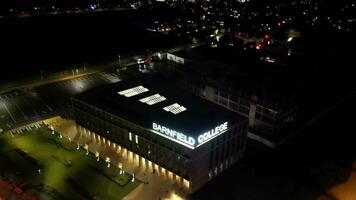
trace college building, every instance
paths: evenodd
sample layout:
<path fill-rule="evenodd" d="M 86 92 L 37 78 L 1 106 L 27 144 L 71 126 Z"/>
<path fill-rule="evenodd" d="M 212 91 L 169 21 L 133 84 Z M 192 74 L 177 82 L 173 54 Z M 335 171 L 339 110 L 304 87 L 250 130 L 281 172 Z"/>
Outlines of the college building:
<path fill-rule="evenodd" d="M 121 154 L 134 160 L 137 165 L 153 172 L 161 173 L 175 181 L 189 192 L 194 192 L 223 171 L 241 159 L 245 153 L 248 122 L 247 118 L 220 106 L 198 97 L 184 90 L 179 89 L 174 81 L 151 74 L 140 77 L 133 80 L 127 80 L 94 89 L 76 96 L 72 98 L 74 118 L 77 125 L 77 129 L 80 134 L 88 134 L 98 136 L 117 148 Z"/>
<path fill-rule="evenodd" d="M 257 65 L 240 66 L 232 65 L 209 59 L 205 57 L 185 59 L 186 54 L 177 56 L 167 53 L 160 53 L 153 67 L 155 71 L 178 82 L 179 87 L 209 101 L 214 103 L 248 118 L 248 122 L 249 128 L 248 137 L 258 141 L 270 147 L 274 148 L 283 142 L 288 138 L 288 132 L 294 125 L 297 113 L 296 98 L 297 84 L 295 80 L 295 75 L 291 69 L 272 66 Z M 176 63 L 176 57 L 184 60 Z"/>

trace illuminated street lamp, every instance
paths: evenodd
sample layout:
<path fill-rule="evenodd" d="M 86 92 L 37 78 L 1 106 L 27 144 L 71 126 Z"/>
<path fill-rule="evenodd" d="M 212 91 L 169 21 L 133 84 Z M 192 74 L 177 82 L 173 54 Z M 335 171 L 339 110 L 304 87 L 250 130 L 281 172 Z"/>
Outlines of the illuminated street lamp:
<path fill-rule="evenodd" d="M 100 159 L 100 155 L 98 151 L 97 152 L 96 150 L 95 155 L 97 158 L 98 163 Z"/>
<path fill-rule="evenodd" d="M 135 177 L 134 172 L 132 178 L 131 182 L 134 182 L 135 181 Z"/>
<path fill-rule="evenodd" d="M 108 157 L 107 156 L 105 161 L 107 162 L 107 166 L 109 169 L 110 165 L 110 158 Z"/>

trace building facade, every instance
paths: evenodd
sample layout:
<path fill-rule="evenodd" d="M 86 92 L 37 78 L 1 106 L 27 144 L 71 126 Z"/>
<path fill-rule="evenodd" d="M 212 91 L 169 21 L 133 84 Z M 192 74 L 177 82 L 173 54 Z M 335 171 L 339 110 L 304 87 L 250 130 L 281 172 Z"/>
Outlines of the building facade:
<path fill-rule="evenodd" d="M 293 125 L 296 118 L 297 109 L 292 89 L 287 89 L 279 94 L 274 94 L 264 88 L 269 87 L 276 91 L 287 85 L 282 82 L 276 86 L 271 86 L 263 80 L 256 78 L 254 74 L 242 75 L 242 73 L 234 67 L 218 62 L 213 61 L 199 62 L 192 62 L 185 65 L 178 65 L 167 60 L 163 60 L 158 63 L 155 63 L 154 67 L 158 72 L 178 81 L 180 87 L 196 95 L 248 118 L 249 132 L 249 136 L 259 140 L 271 147 L 276 147 L 280 143 L 279 139 L 285 137 L 280 135 L 281 131 Z M 254 90 L 258 91 L 261 90 L 264 92 L 254 92 Z M 272 141 L 273 138 L 279 138 Z M 245 79 L 252 79 L 247 81 Z"/>
<path fill-rule="evenodd" d="M 122 82 L 101 89 L 76 96 L 72 100 L 75 120 L 77 124 L 77 129 L 80 134 L 95 134 L 117 146 L 123 154 L 135 160 L 138 166 L 143 166 L 150 170 L 162 173 L 173 179 L 190 192 L 194 192 L 227 168 L 241 159 L 244 154 L 246 146 L 246 137 L 248 124 L 247 119 L 220 107 L 196 97 L 187 97 L 185 93 L 170 92 L 166 83 L 163 88 L 155 87 L 157 83 L 155 78 L 152 82 Z M 130 93 L 125 96 L 125 92 L 136 90 L 140 94 Z M 178 99 L 173 97 L 179 93 L 184 96 Z M 146 100 L 155 95 L 155 99 Z M 178 107 L 177 100 L 182 106 Z M 217 116 L 206 117 L 210 114 Z"/>

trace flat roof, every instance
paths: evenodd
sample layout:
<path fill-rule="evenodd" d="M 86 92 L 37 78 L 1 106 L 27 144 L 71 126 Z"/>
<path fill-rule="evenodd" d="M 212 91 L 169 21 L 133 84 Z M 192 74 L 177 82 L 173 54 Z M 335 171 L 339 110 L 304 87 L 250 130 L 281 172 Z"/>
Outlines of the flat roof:
<path fill-rule="evenodd" d="M 252 65 L 248 68 L 238 67 L 213 60 L 200 61 L 192 62 L 184 66 L 175 66 L 185 72 L 187 78 L 196 80 L 201 75 L 209 86 L 209 83 L 223 91 L 229 91 L 239 96 L 243 96 L 249 100 L 253 94 L 258 97 L 258 102 L 273 109 L 280 110 L 285 106 L 289 107 L 295 96 L 297 86 L 297 82 L 295 79 L 295 74 L 289 68 L 272 67 L 261 64 L 254 66 Z"/>
<path fill-rule="evenodd" d="M 195 80 L 200 79 L 199 77 L 203 77 L 207 84 L 212 84 L 212 86 L 217 87 L 221 90 L 229 91 L 238 96 L 242 96 L 249 99 L 253 95 L 258 97 L 258 103 L 264 106 L 277 110 L 289 109 L 291 104 L 295 101 L 295 97 L 299 83 L 296 73 L 296 69 L 290 66 L 279 66 L 261 63 L 261 62 L 255 59 L 245 59 L 242 54 L 235 58 L 231 52 L 218 53 L 222 51 L 210 48 L 206 49 L 198 47 L 189 52 L 183 51 L 176 53 L 184 58 L 189 58 L 192 62 L 187 63 L 183 66 L 170 63 L 163 63 L 162 65 L 169 65 L 173 66 L 180 71 L 185 73 L 187 78 Z M 216 54 L 216 56 L 210 56 Z"/>
<path fill-rule="evenodd" d="M 180 89 L 173 83 L 169 80 L 152 74 L 147 74 L 133 80 L 126 80 L 116 83 L 94 89 L 76 96 L 74 98 L 99 108 L 119 117 L 149 129 L 153 129 L 153 123 L 160 125 L 191 137 L 195 138 L 204 133 L 213 129 L 218 126 L 228 122 L 228 127 L 247 119 L 246 118 L 227 109 Z"/>

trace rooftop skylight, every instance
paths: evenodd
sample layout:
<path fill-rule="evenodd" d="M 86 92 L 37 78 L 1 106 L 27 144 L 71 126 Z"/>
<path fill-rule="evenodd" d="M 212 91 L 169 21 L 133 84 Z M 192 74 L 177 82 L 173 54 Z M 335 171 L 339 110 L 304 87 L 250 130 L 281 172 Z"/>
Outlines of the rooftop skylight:
<path fill-rule="evenodd" d="M 118 92 L 118 94 L 122 95 L 126 97 L 131 97 L 145 92 L 149 91 L 148 89 L 142 86 L 139 86 L 131 88 Z"/>
<path fill-rule="evenodd" d="M 182 112 L 186 110 L 188 110 L 183 106 L 179 105 L 178 103 L 174 103 L 174 104 L 167 106 L 163 108 L 165 111 L 170 112 L 174 114 L 177 114 Z"/>
<path fill-rule="evenodd" d="M 167 99 L 165 97 L 158 94 L 154 94 L 154 95 L 149 96 L 141 99 L 139 100 L 140 102 L 145 103 L 149 105 L 152 105 L 163 101 Z"/>

